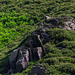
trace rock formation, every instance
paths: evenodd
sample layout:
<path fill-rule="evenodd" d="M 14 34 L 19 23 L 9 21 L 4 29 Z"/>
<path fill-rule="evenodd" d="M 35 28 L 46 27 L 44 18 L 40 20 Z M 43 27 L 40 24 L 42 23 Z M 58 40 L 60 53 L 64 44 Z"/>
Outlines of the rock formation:
<path fill-rule="evenodd" d="M 45 21 L 45 25 L 44 22 L 41 24 L 40 25 L 44 26 L 40 28 L 35 31 L 31 34 L 32 35 L 28 37 L 30 38 L 28 41 L 26 46 L 20 47 L 18 49 L 14 50 L 12 54 L 10 56 L 9 61 L 10 65 L 10 69 L 7 74 L 10 75 L 13 73 L 17 73 L 18 71 L 18 73 L 22 71 L 24 69 L 26 69 L 29 62 L 34 60 L 35 61 L 36 61 L 42 58 L 43 55 L 44 57 L 44 49 L 43 44 L 47 43 L 48 41 L 49 43 L 50 38 L 48 34 L 46 32 L 47 29 L 54 28 L 60 28 L 68 30 L 75 30 L 75 19 L 71 18 L 69 21 L 65 21 L 64 23 L 64 27 L 61 27 L 59 26 L 60 22 L 61 19 L 57 18 L 57 19 L 49 17 L 50 16 L 46 16 Z M 33 74 L 40 75 L 44 75 L 44 69 L 40 69 L 42 68 L 38 66 L 34 67 L 33 67 L 31 72 L 30 75 L 35 75 Z M 26 41 L 24 40 L 21 44 Z"/>
<path fill-rule="evenodd" d="M 22 46 L 24 47 L 19 47 L 18 49 L 14 50 L 12 54 L 10 56 L 9 61 L 10 65 L 10 69 L 7 74 L 10 75 L 13 73 L 18 73 L 22 71 L 24 69 L 26 69 L 29 62 L 30 61 L 34 60 L 35 61 L 36 61 L 42 58 L 43 54 L 43 47 L 40 37 L 41 36 L 35 33 L 37 32 L 32 33 L 32 35 L 30 37 L 32 38 L 28 40 L 28 47 Z"/>

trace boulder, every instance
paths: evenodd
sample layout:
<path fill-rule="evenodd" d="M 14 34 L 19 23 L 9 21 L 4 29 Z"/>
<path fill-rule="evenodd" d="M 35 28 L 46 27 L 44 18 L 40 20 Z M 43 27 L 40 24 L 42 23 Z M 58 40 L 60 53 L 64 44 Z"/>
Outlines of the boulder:
<path fill-rule="evenodd" d="M 51 23 L 53 25 L 58 26 L 59 23 L 57 19 L 49 17 L 50 16 L 46 16 L 45 19 L 46 24 L 47 23 Z"/>
<path fill-rule="evenodd" d="M 45 75 L 45 69 L 41 66 L 33 66 L 33 68 L 31 70 L 30 75 Z"/>
<path fill-rule="evenodd" d="M 29 62 L 29 51 L 26 49 L 22 49 L 24 50 L 20 50 L 18 56 L 16 64 L 16 72 L 21 72 L 24 68 L 25 70 Z"/>
<path fill-rule="evenodd" d="M 23 70 L 22 63 L 23 57 L 20 57 L 16 62 L 16 70 L 15 68 L 16 73 L 18 73 L 22 71 Z"/>
<path fill-rule="evenodd" d="M 14 50 L 12 54 L 11 54 L 9 59 L 10 67 L 10 68 L 14 70 L 16 66 L 16 63 L 17 59 L 16 61 L 18 54 L 19 48 L 15 50 Z"/>
<path fill-rule="evenodd" d="M 10 74 L 15 73 L 13 69 L 12 69 L 8 70 L 8 71 L 7 75 L 12 75 Z"/>
<path fill-rule="evenodd" d="M 33 47 L 42 47 L 42 43 L 40 37 L 40 35 L 39 35 L 34 32 L 33 34 L 32 32 L 31 38 L 32 36 L 33 43 Z"/>
<path fill-rule="evenodd" d="M 44 44 L 48 42 L 49 42 L 50 39 L 48 34 L 46 33 L 41 33 L 41 38 L 43 39 L 42 43 Z"/>
<path fill-rule="evenodd" d="M 7 74 L 9 75 L 13 73 L 17 73 L 18 71 L 18 73 L 22 71 L 24 68 L 25 70 L 29 62 L 29 50 L 24 47 L 21 47 L 17 49 L 13 51 L 13 52 L 10 56 L 9 61 L 10 65 L 10 69 Z"/>
<path fill-rule="evenodd" d="M 42 51 L 43 53 L 42 47 L 35 47 L 37 48 L 33 48 L 32 52 L 32 56 L 33 60 L 37 60 L 36 61 L 42 58 Z"/>

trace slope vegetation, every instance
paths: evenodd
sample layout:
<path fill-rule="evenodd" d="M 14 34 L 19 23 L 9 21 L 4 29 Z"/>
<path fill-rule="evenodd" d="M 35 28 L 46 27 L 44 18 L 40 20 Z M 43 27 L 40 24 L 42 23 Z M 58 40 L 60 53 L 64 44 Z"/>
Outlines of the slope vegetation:
<path fill-rule="evenodd" d="M 45 20 L 45 16 L 48 15 L 49 15 L 53 17 L 57 17 L 56 18 L 63 15 L 69 16 L 75 18 L 75 0 L 0 0 L 0 74 L 5 75 L 6 75 L 7 72 L 9 68 L 8 63 L 9 56 L 14 49 L 18 47 L 21 42 L 34 31 L 36 30 L 40 22 L 43 22 Z M 48 70 L 46 74 L 49 75 L 74 75 L 75 73 L 75 40 L 75 31 L 69 31 L 56 28 L 58 29 L 52 29 L 48 30 L 48 34 L 51 36 L 51 40 L 50 42 L 45 44 L 44 46 L 46 50 L 45 52 L 45 56 L 40 60 L 36 62 L 31 62 L 26 70 L 19 74 L 17 75 L 23 75 L 23 74 L 27 75 L 29 74 L 32 67 L 35 64 L 41 63 L 41 65 L 45 67 Z M 59 48 L 57 47 L 61 47 L 61 51 Z M 59 40 L 60 39 L 62 40 Z"/>

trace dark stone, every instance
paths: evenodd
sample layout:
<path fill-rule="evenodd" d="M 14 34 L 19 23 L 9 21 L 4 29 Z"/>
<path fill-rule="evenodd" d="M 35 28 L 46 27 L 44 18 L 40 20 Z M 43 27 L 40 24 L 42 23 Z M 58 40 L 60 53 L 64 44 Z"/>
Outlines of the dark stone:
<path fill-rule="evenodd" d="M 31 75 L 45 75 L 45 69 L 43 67 L 39 66 L 34 66 L 31 71 L 30 74 Z"/>
<path fill-rule="evenodd" d="M 54 9 L 54 8 L 58 6 L 58 3 L 57 5 L 47 8 L 48 13 L 49 12 Z"/>
<path fill-rule="evenodd" d="M 45 22 L 47 23 L 51 23 L 53 25 L 58 26 L 59 22 L 58 19 L 47 16 L 45 18 Z"/>
<path fill-rule="evenodd" d="M 34 61 L 40 60 L 39 59 L 38 53 L 36 48 L 33 48 L 32 53 L 32 57 Z"/>
<path fill-rule="evenodd" d="M 31 38 L 32 36 L 33 43 L 33 47 L 42 47 L 42 44 L 40 38 L 37 37 L 39 36 L 35 33 L 32 33 Z"/>
<path fill-rule="evenodd" d="M 21 50 L 20 50 L 17 58 L 16 67 L 16 72 L 21 72 L 23 70 L 21 69 L 26 69 L 27 66 L 29 62 L 29 51 L 27 49 L 23 49 Z"/>
<path fill-rule="evenodd" d="M 18 73 L 22 71 L 24 68 L 25 70 L 29 62 L 29 50 L 24 47 L 21 47 L 17 49 L 13 51 L 13 52 L 10 56 L 9 63 L 10 61 L 10 69 L 7 74 L 9 75 L 13 73 L 17 73 L 18 71 Z"/>
<path fill-rule="evenodd" d="M 32 55 L 32 48 L 27 49 L 29 50 L 29 61 L 32 61 L 33 60 Z"/>
<path fill-rule="evenodd" d="M 74 15 L 75 11 L 72 12 Z"/>
<path fill-rule="evenodd" d="M 35 47 L 37 48 L 33 48 L 32 52 L 32 56 L 33 60 L 37 61 L 38 60 L 42 58 L 42 51 L 43 53 L 42 47 Z"/>
<path fill-rule="evenodd" d="M 59 23 L 57 19 L 52 19 L 48 22 L 54 25 L 58 26 Z"/>
<path fill-rule="evenodd" d="M 41 38 L 43 38 L 42 44 L 43 43 L 44 44 L 50 41 L 49 36 L 49 35 L 45 33 L 41 33 Z"/>
<path fill-rule="evenodd" d="M 49 23 L 45 25 L 44 24 L 43 29 L 45 29 L 46 30 L 52 28 L 52 25 L 53 24 Z"/>
<path fill-rule="evenodd" d="M 8 71 L 7 75 L 12 75 L 10 74 L 15 73 L 13 69 L 12 69 L 8 70 Z"/>
<path fill-rule="evenodd" d="M 13 71 L 16 67 L 16 63 L 17 59 L 16 61 L 18 54 L 18 50 L 20 49 L 15 49 L 17 50 L 14 50 L 12 54 L 11 54 L 9 59 L 10 67 Z"/>

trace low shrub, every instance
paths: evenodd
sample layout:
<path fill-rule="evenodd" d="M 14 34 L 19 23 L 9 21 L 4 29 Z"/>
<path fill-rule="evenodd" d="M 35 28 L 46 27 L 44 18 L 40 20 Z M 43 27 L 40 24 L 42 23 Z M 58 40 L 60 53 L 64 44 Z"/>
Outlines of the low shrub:
<path fill-rule="evenodd" d="M 61 57 L 63 55 L 61 53 L 57 54 L 49 53 L 44 56 L 45 60 L 46 58 L 57 57 Z"/>
<path fill-rule="evenodd" d="M 57 45 L 57 47 L 68 48 L 70 49 L 75 48 L 75 41 L 61 41 L 63 42 L 59 42 Z"/>
<path fill-rule="evenodd" d="M 44 50 L 45 54 L 51 53 L 61 55 L 61 50 L 60 50 L 56 48 L 54 47 L 56 46 L 49 44 L 51 43 L 46 43 L 44 46 L 45 52 Z"/>
<path fill-rule="evenodd" d="M 72 50 L 64 48 L 64 49 L 61 50 L 63 55 L 66 56 L 73 56 L 75 54 Z"/>
<path fill-rule="evenodd" d="M 71 63 L 63 63 L 61 64 L 57 67 L 59 71 L 69 73 L 71 73 L 71 75 L 74 75 L 75 71 L 75 65 Z"/>
<path fill-rule="evenodd" d="M 48 33 L 50 37 L 52 42 L 55 43 L 57 43 L 65 40 L 70 41 L 74 41 L 75 39 L 75 31 L 68 31 L 63 29 L 59 29 L 57 28 L 55 29 L 51 29 L 47 30 L 47 34 Z"/>
<path fill-rule="evenodd" d="M 43 62 L 46 63 L 48 63 L 50 65 L 54 65 L 59 63 L 58 59 L 56 58 L 46 58 L 46 60 L 45 58 Z"/>

